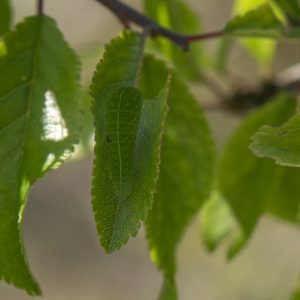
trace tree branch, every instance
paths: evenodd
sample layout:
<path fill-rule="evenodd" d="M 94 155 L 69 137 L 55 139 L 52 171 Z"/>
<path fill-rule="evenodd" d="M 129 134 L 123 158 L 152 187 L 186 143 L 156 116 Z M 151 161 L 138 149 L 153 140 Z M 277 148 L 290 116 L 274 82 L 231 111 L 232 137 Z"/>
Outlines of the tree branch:
<path fill-rule="evenodd" d="M 221 37 L 225 34 L 223 30 L 203 34 L 195 35 L 185 35 L 177 33 L 162 26 L 153 20 L 139 12 L 133 8 L 117 0 L 95 0 L 100 3 L 107 8 L 121 20 L 123 24 L 127 24 L 131 22 L 145 29 L 146 28 L 148 29 L 152 37 L 160 36 L 164 37 L 168 39 L 180 47 L 184 50 L 188 50 L 189 46 L 191 42 L 201 41 L 209 39 Z"/>
<path fill-rule="evenodd" d="M 43 15 L 44 7 L 44 1 L 42 0 L 38 0 L 37 7 L 37 12 L 39 16 L 42 16 Z"/>
<path fill-rule="evenodd" d="M 259 89 L 252 91 L 236 91 L 235 94 L 228 98 L 218 89 L 213 88 L 216 92 L 221 102 L 211 105 L 205 105 L 204 109 L 211 110 L 224 110 L 239 113 L 244 113 L 263 104 L 268 101 L 281 90 L 284 90 L 296 94 L 300 94 L 300 80 L 299 76 L 300 70 L 300 65 L 296 69 L 280 75 L 272 81 L 263 83 Z M 162 26 L 150 18 L 144 15 L 133 8 L 125 4 L 118 0 L 95 0 L 104 6 L 117 16 L 127 29 L 131 22 L 146 30 L 143 31 L 147 33 L 153 37 L 161 36 L 166 38 L 183 49 L 184 50 L 188 50 L 190 43 L 209 39 L 222 37 L 224 34 L 224 30 L 195 35 L 184 35 L 173 31 Z M 39 0 L 40 4 L 44 1 Z M 295 76 L 292 78 L 291 74 Z"/>

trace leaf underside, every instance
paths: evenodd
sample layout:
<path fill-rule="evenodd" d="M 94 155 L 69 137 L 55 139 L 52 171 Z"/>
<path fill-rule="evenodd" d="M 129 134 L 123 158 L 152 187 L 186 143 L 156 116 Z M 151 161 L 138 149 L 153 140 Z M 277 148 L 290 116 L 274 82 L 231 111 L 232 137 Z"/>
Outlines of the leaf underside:
<path fill-rule="evenodd" d="M 79 81 L 79 63 L 76 56 L 65 42 L 54 21 L 47 16 L 26 18 L 24 22 L 18 25 L 15 30 L 5 35 L 1 46 L 6 50 L 0 57 L 0 141 L 0 220 L 0 278 L 18 287 L 26 290 L 29 294 L 36 295 L 41 293 L 40 289 L 29 270 L 21 236 L 23 212 L 30 188 L 38 178 L 61 163 L 64 158 L 72 152 L 78 131 L 80 90 Z"/>

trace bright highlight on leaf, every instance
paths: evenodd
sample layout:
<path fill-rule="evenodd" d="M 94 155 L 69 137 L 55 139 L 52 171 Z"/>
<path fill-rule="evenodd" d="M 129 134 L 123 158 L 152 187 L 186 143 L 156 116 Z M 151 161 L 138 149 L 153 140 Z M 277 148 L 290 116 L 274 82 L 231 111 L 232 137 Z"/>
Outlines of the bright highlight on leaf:
<path fill-rule="evenodd" d="M 260 127 L 264 124 L 269 124 L 273 126 L 277 126 L 283 123 L 294 113 L 296 105 L 296 100 L 283 94 L 248 117 L 234 135 L 227 146 L 222 159 L 218 177 L 219 184 L 219 189 L 226 199 L 240 224 L 244 235 L 243 240 L 251 234 L 259 218 L 266 213 L 270 213 L 285 220 L 297 223 L 299 222 L 299 206 L 300 192 L 298 179 L 300 175 L 300 170 L 295 168 L 289 168 L 276 165 L 271 161 L 266 159 L 260 159 L 253 154 L 249 148 L 251 138 Z"/>
<path fill-rule="evenodd" d="M 136 234 L 151 205 L 158 175 L 162 131 L 167 108 L 166 99 L 167 101 L 168 88 L 167 75 L 164 79 L 162 88 L 156 91 L 155 97 L 143 100 L 141 92 L 133 87 L 138 85 L 138 77 L 142 64 L 144 44 L 141 35 L 131 32 L 127 32 L 107 46 L 104 56 L 94 76 L 93 83 L 91 89 L 94 100 L 94 113 L 96 128 L 96 141 L 93 186 L 93 206 L 101 242 L 107 252 L 112 252 L 120 248 L 132 236 Z M 107 85 L 102 84 L 107 81 Z"/>
<path fill-rule="evenodd" d="M 40 288 L 32 276 L 27 263 L 21 235 L 23 213 L 30 188 L 38 178 L 61 163 L 63 159 L 73 151 L 73 144 L 77 142 L 77 137 L 79 125 L 79 114 L 80 108 L 79 63 L 74 53 L 65 42 L 54 21 L 47 16 L 28 18 L 13 31 L 4 36 L 3 43 L 7 53 L 0 57 L 0 76 L 1 80 L 0 91 L 0 193 L 0 278 L 18 287 L 26 290 L 29 294 L 36 295 L 41 293 Z"/>
<path fill-rule="evenodd" d="M 45 92 L 45 107 L 43 108 L 44 132 L 42 139 L 45 140 L 53 141 L 57 142 L 63 140 L 68 137 L 68 129 L 66 128 L 66 124 L 64 119 L 61 114 L 60 108 L 59 108 L 55 94 L 49 90 Z"/>
<path fill-rule="evenodd" d="M 155 264 L 163 271 L 165 281 L 160 299 L 175 299 L 175 292 L 176 252 L 177 246 L 185 230 L 209 195 L 211 190 L 214 171 L 214 147 L 209 130 L 201 109 L 184 84 L 176 78 L 172 82 L 170 87 L 169 108 L 162 148 L 160 172 L 153 208 L 149 214 L 147 221 L 147 237 L 149 241 L 150 252 Z M 167 70 L 162 63 L 150 58 L 146 58 L 142 75 L 152 79 L 154 85 L 159 85 L 167 74 Z"/>
<path fill-rule="evenodd" d="M 201 229 L 203 237 L 204 242 L 207 247 L 210 251 L 214 251 L 218 246 L 222 240 L 228 236 L 234 229 L 236 226 L 236 222 L 234 217 L 227 202 L 223 199 L 219 192 L 215 191 L 210 198 L 205 204 L 201 213 Z"/>

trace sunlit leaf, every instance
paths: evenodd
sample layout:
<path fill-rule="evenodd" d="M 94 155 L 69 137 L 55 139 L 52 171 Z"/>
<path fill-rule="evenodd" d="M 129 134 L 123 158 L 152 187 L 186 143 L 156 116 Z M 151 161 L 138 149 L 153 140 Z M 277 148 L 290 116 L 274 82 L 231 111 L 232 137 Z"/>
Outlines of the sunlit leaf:
<path fill-rule="evenodd" d="M 147 219 L 147 232 L 152 260 L 162 270 L 165 279 L 161 299 L 174 299 L 176 261 L 175 257 L 177 246 L 186 228 L 210 194 L 214 170 L 214 147 L 208 127 L 202 111 L 198 104 L 183 83 L 175 78 L 172 82 L 170 89 L 169 104 L 169 112 L 167 117 L 166 126 L 162 148 L 160 174 L 153 208 Z M 153 80 L 157 85 L 161 83 L 167 71 L 161 63 L 148 57 L 144 64 L 143 74 Z M 173 295 L 171 298 L 165 295 Z"/>
<path fill-rule="evenodd" d="M 280 20 L 278 19 L 270 5 L 262 5 L 255 9 L 248 12 L 243 15 L 234 17 L 235 18 L 228 22 L 225 28 L 225 32 L 228 34 L 241 37 L 252 37 L 273 38 L 277 38 L 282 36 L 284 32 L 284 27 Z"/>
<path fill-rule="evenodd" d="M 216 190 L 205 204 L 201 213 L 201 229 L 203 237 L 204 242 L 206 246 L 210 251 L 214 251 L 218 246 L 223 239 L 227 237 L 236 226 L 236 222 L 228 204 Z"/>
<path fill-rule="evenodd" d="M 260 39 L 254 38 L 247 38 L 239 41 L 249 52 L 258 62 L 261 67 L 269 69 L 275 53 L 276 42 L 272 40 L 265 39 L 259 38 Z M 234 16 L 238 16 L 243 15 L 248 12 L 259 7 L 259 6 L 271 2 L 268 0 L 236 0 L 235 3 L 233 12 Z"/>
<path fill-rule="evenodd" d="M 4 36 L 2 45 L 6 50 L 6 54 L 0 57 L 0 141 L 0 220 L 0 278 L 34 295 L 40 294 L 40 288 L 32 276 L 27 264 L 21 235 L 23 213 L 29 191 L 36 180 L 48 171 L 58 166 L 73 150 L 73 144 L 77 142 L 80 110 L 79 62 L 75 54 L 65 42 L 54 21 L 47 16 L 28 18 L 13 31 Z"/>
<path fill-rule="evenodd" d="M 91 89 L 94 100 L 94 110 L 96 129 L 96 141 L 93 183 L 93 204 L 98 230 L 102 245 L 108 253 L 119 249 L 132 236 L 136 234 L 152 203 L 154 189 L 157 180 L 160 155 L 161 140 L 164 120 L 167 109 L 166 102 L 168 88 L 167 75 L 164 79 L 162 90 L 157 90 L 155 96 L 151 99 L 143 99 L 141 92 L 134 87 L 138 85 L 138 78 L 143 57 L 143 40 L 138 33 L 127 32 L 106 47 L 106 52 L 95 73 Z"/>
<path fill-rule="evenodd" d="M 219 189 L 225 197 L 241 226 L 242 234 L 247 238 L 253 230 L 259 218 L 266 213 L 271 213 L 285 220 L 298 223 L 299 221 L 299 206 L 300 192 L 299 187 L 300 170 L 276 165 L 270 160 L 257 158 L 249 148 L 250 141 L 253 135 L 262 125 L 267 124 L 274 126 L 280 125 L 288 119 L 295 111 L 296 101 L 283 94 L 249 116 L 233 136 L 226 148 L 222 160 L 218 178 L 219 182 Z"/>
<path fill-rule="evenodd" d="M 4 34 L 10 29 L 11 19 L 11 12 L 10 1 L 8 0 L 1 0 L 0 3 L 0 37 Z"/>

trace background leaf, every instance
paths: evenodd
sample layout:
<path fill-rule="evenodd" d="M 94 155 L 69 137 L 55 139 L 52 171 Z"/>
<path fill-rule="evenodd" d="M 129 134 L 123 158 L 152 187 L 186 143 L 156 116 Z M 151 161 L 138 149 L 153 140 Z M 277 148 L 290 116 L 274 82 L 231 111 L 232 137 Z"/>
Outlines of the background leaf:
<path fill-rule="evenodd" d="M 183 83 L 175 78 L 172 82 L 170 89 L 169 104 L 169 113 L 167 117 L 166 126 L 162 148 L 160 174 L 153 207 L 147 219 L 147 235 L 151 256 L 154 262 L 163 272 L 165 280 L 162 294 L 160 299 L 173 299 L 176 294 L 174 290 L 175 286 L 175 256 L 177 245 L 181 238 L 184 231 L 210 193 L 214 171 L 214 148 L 212 140 L 207 124 L 200 107 Z M 161 63 L 149 57 L 145 59 L 143 73 L 144 77 L 149 77 L 159 85 L 168 72 Z M 165 295 L 173 295 L 171 298 Z"/>
<path fill-rule="evenodd" d="M 144 0 L 145 13 L 162 25 L 177 32 L 185 34 L 198 34 L 201 30 L 200 17 L 193 12 L 187 5 L 186 3 L 181 0 Z M 171 64 L 174 64 L 180 75 L 190 80 L 201 80 L 201 70 L 204 63 L 203 50 L 200 43 L 195 43 L 191 45 L 190 50 L 185 52 L 176 45 L 172 44 L 170 41 L 163 39 L 158 39 L 155 44 L 156 48 L 160 50 L 169 60 Z"/>
<path fill-rule="evenodd" d="M 300 4 L 298 0 L 273 0 L 273 2 L 277 4 L 285 14 L 291 25 L 298 25 L 299 27 L 300 23 L 299 19 L 300 17 Z"/>
<path fill-rule="evenodd" d="M 245 39 L 239 40 L 239 42 L 243 47 L 247 49 L 251 56 L 257 61 L 259 65 L 262 69 L 262 71 L 269 71 L 272 66 L 274 56 L 276 47 L 276 42 L 272 40 L 268 39 L 258 38 L 249 38 Z M 264 4 L 271 4 L 270 0 L 236 0 L 234 5 L 233 12 L 234 16 L 244 15 L 246 13 L 254 9 L 255 9 Z"/>
<path fill-rule="evenodd" d="M 211 196 L 209 200 L 205 204 L 201 213 L 201 229 L 204 242 L 209 251 L 213 251 L 217 248 L 221 241 L 225 239 L 236 226 L 236 222 L 234 217 L 228 204 L 222 197 L 222 196 L 219 192 L 215 191 Z"/>
<path fill-rule="evenodd" d="M 9 0 L 1 0 L 0 3 L 0 37 L 10 29 L 11 19 L 11 9 Z"/>
<path fill-rule="evenodd" d="M 176 287 L 174 283 L 169 281 L 170 280 L 165 280 L 161 289 L 158 300 L 172 300 L 177 299 L 177 292 Z"/>
<path fill-rule="evenodd" d="M 277 38 L 281 36 L 284 31 L 284 27 L 280 20 L 278 19 L 270 5 L 266 4 L 260 6 L 257 8 L 248 12 L 243 15 L 237 16 L 226 24 L 225 28 L 225 32 L 232 35 L 242 37 L 258 37 Z"/>
<path fill-rule="evenodd" d="M 256 133 L 252 139 L 253 141 L 250 147 L 255 154 L 260 157 L 266 157 L 274 159 L 278 164 L 290 166 L 299 167 L 300 165 L 300 136 L 299 138 L 300 130 L 300 114 L 298 113 L 293 117 L 286 123 L 279 127 L 264 126 Z M 294 97 L 290 97 L 286 96 L 286 101 L 294 101 Z"/>
<path fill-rule="evenodd" d="M 131 86 L 136 86 L 143 55 L 143 40 L 138 33 L 129 32 L 112 42 L 106 49 L 104 57 L 95 74 L 91 90 L 93 95 L 96 130 L 96 142 L 93 187 L 93 204 L 98 230 L 102 244 L 106 251 L 111 252 L 120 248 L 131 236 L 136 234 L 140 226 L 140 222 L 145 219 L 147 211 L 151 206 L 155 185 L 158 175 L 158 167 L 160 159 L 160 148 L 163 126 L 166 110 L 167 86 L 165 86 L 159 95 L 149 100 L 143 100 L 139 91 Z M 102 83 L 106 81 L 107 85 Z"/>
<path fill-rule="evenodd" d="M 292 297 L 291 295 L 291 300 L 300 300 L 300 278 L 298 278 L 297 288 L 296 286 L 295 290 L 295 292 L 294 290 Z"/>
<path fill-rule="evenodd" d="M 0 57 L 0 75 L 1 79 L 0 92 L 0 197 L 0 278 L 21 288 L 26 289 L 29 294 L 40 294 L 39 286 L 33 278 L 28 268 L 20 235 L 24 208 L 30 188 L 36 180 L 50 170 L 58 166 L 73 150 L 73 145 L 77 140 L 80 106 L 79 63 L 75 54 L 65 42 L 54 21 L 47 16 L 28 18 L 13 31 L 4 36 L 2 46 L 6 49 L 6 53 Z"/>
<path fill-rule="evenodd" d="M 237 244 L 244 244 L 246 239 L 251 233 L 261 215 L 265 213 L 271 213 L 285 220 L 298 223 L 299 219 L 298 215 L 300 192 L 298 188 L 300 175 L 300 171 L 294 168 L 289 168 L 275 165 L 272 161 L 255 157 L 249 148 L 250 140 L 253 134 L 264 124 L 269 124 L 273 126 L 280 125 L 290 117 L 295 110 L 296 103 L 295 99 L 291 99 L 287 95 L 282 94 L 249 116 L 233 136 L 226 148 L 221 161 L 218 177 L 218 185 L 219 189 L 226 199 L 239 222 L 242 230 L 241 237 L 244 236 Z"/>

